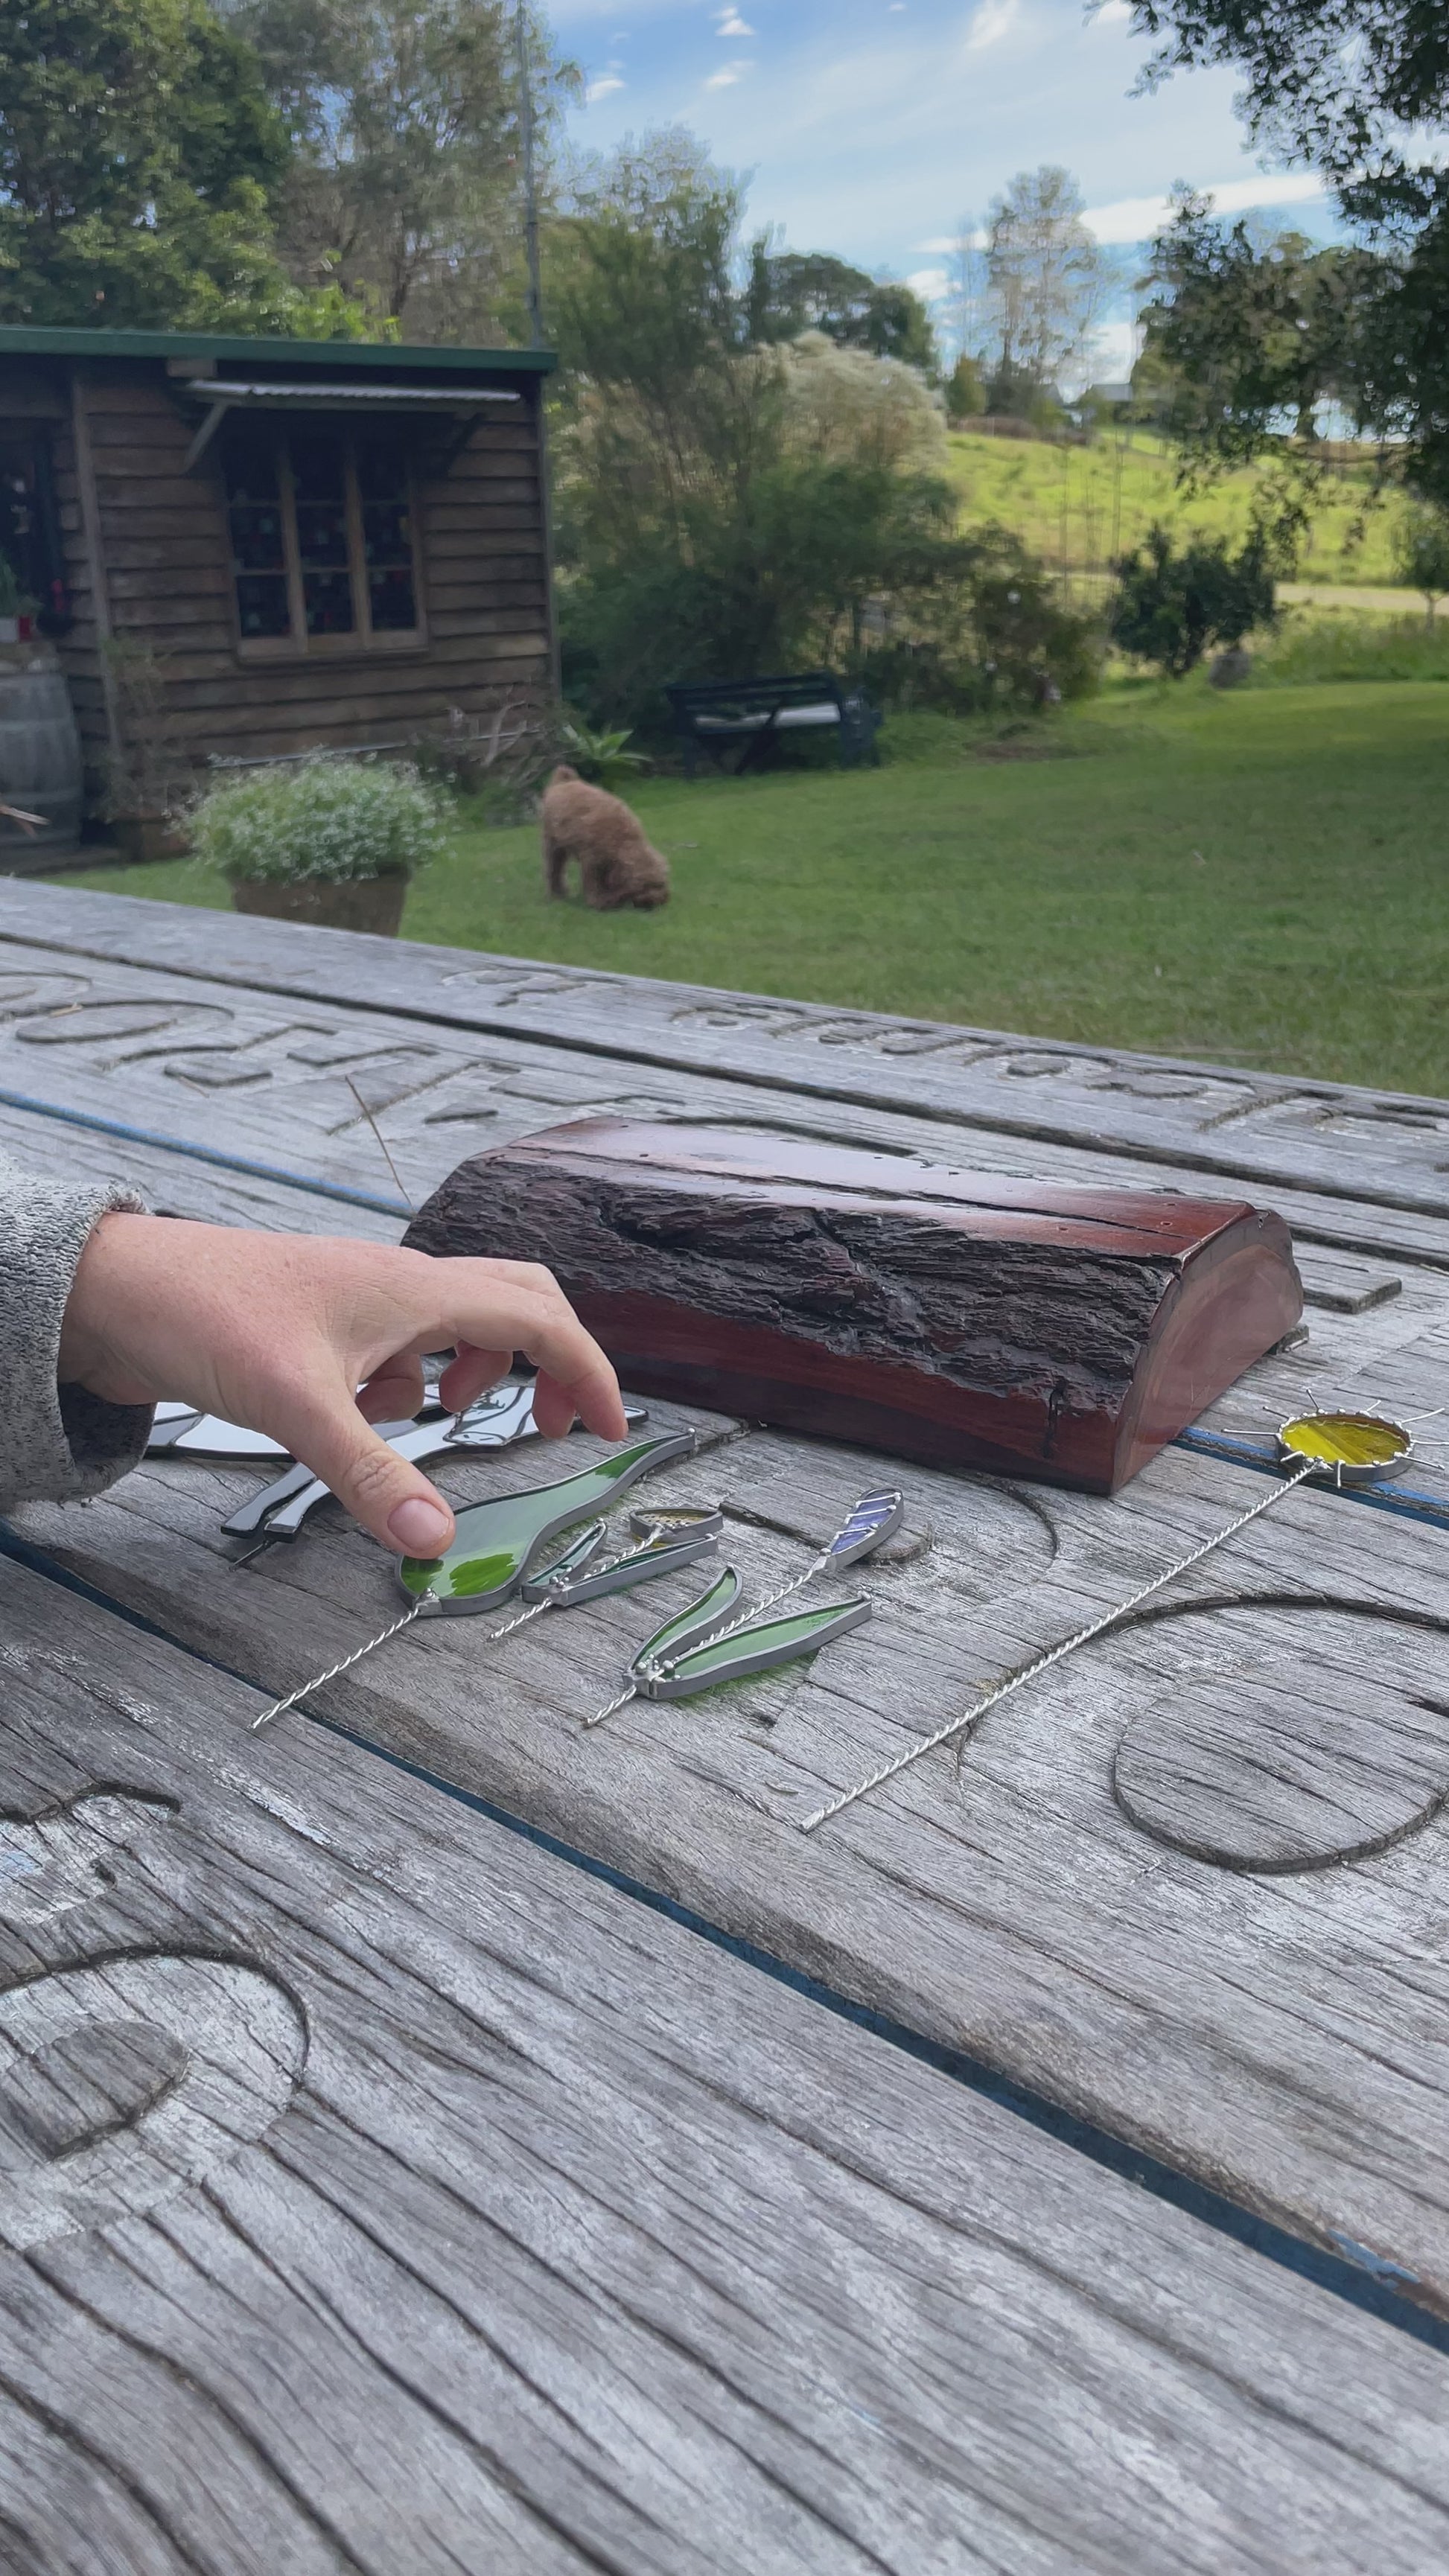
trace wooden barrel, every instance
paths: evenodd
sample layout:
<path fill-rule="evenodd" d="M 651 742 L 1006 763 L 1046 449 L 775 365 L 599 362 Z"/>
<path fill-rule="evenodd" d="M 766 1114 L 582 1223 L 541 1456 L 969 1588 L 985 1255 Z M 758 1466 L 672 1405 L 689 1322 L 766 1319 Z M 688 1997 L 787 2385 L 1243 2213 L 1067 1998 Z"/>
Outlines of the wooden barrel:
<path fill-rule="evenodd" d="M 54 663 L 29 659 L 24 663 L 8 663 L 0 657 L 0 801 L 43 817 L 41 828 L 30 833 L 0 816 L 0 873 L 23 874 L 47 867 L 78 845 L 82 808 L 81 746 L 65 677 Z"/>

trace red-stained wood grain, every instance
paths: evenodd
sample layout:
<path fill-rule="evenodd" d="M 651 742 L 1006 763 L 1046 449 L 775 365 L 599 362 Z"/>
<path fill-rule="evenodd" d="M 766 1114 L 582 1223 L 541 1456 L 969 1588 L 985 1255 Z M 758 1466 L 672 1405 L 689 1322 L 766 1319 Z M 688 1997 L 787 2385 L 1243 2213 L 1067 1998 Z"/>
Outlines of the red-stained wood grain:
<path fill-rule="evenodd" d="M 931 1464 L 1007 1470 L 1092 1491 L 1113 1493 L 1297 1323 L 1303 1298 L 1283 1221 L 1244 1202 L 1041 1184 L 757 1132 L 610 1120 L 576 1121 L 471 1158 L 427 1201 L 407 1239 L 432 1254 L 500 1254 L 546 1260 L 632 1386 L 797 1430 L 850 1440 Z"/>

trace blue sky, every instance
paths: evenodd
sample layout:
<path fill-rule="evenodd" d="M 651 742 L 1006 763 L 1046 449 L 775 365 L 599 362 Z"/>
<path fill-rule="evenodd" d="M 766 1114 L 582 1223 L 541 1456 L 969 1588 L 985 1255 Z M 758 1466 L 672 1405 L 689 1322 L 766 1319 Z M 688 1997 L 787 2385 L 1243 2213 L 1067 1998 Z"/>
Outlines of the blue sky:
<path fill-rule="evenodd" d="M 1279 208 L 1313 233 L 1331 230 L 1330 213 L 1311 174 L 1266 172 L 1243 139 L 1230 73 L 1180 74 L 1150 97 L 1130 95 L 1148 48 L 1131 36 L 1127 0 L 1111 0 L 1090 20 L 1077 0 L 737 0 L 555 0 L 550 13 L 560 45 L 584 66 L 590 99 L 570 120 L 576 143 L 606 149 L 625 135 L 676 122 L 688 125 L 723 163 L 751 174 L 750 224 L 779 224 L 793 249 L 829 249 L 865 267 L 911 278 L 929 293 L 962 214 L 979 214 L 1017 170 L 1057 161 L 1076 173 L 1098 238 L 1117 247 L 1149 237 L 1175 181 L 1216 189 L 1221 210 Z M 1108 367 L 1127 354 L 1120 322 L 1098 353 Z"/>

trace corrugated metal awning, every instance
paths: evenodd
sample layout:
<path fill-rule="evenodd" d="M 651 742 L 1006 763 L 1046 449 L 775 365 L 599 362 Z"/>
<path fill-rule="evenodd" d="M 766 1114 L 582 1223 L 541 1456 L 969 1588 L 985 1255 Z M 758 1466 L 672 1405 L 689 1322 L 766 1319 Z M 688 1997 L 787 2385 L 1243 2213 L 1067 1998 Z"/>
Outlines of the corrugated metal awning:
<path fill-rule="evenodd" d="M 396 384 L 236 382 L 215 379 L 193 382 L 191 389 L 201 398 L 229 405 L 309 405 L 329 408 L 339 403 L 368 405 L 386 409 L 413 406 L 461 408 L 497 401 L 515 403 L 522 399 L 517 390 L 485 387 Z"/>
<path fill-rule="evenodd" d="M 351 412 L 445 414 L 463 418 L 493 403 L 518 403 L 523 398 L 517 390 L 490 386 L 451 385 L 444 387 L 414 383 L 368 384 L 313 381 L 301 383 L 206 378 L 189 380 L 183 388 L 188 396 L 208 407 L 192 441 L 183 470 L 190 471 L 201 461 L 223 420 L 235 410 L 334 411 L 344 408 Z"/>

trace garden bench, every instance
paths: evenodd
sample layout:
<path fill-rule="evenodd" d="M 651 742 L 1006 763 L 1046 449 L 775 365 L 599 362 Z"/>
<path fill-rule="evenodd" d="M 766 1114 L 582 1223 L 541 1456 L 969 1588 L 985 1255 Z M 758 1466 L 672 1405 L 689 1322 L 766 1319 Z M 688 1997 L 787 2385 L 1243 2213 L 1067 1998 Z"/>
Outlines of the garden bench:
<path fill-rule="evenodd" d="M 667 689 L 678 737 L 684 743 L 688 776 L 695 776 L 701 749 L 723 769 L 730 746 L 740 746 L 733 775 L 759 761 L 769 743 L 784 734 L 835 728 L 841 767 L 877 761 L 876 736 L 882 718 L 859 691 L 850 690 L 829 670 L 819 670 L 796 675 L 778 675 L 741 681 L 676 684 Z"/>

